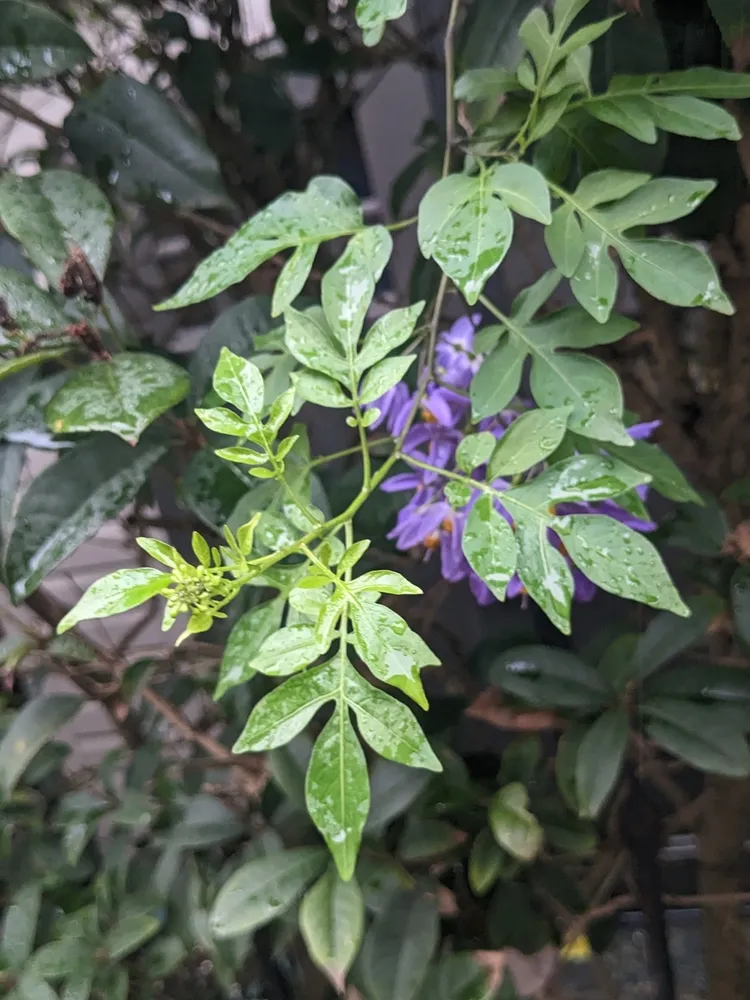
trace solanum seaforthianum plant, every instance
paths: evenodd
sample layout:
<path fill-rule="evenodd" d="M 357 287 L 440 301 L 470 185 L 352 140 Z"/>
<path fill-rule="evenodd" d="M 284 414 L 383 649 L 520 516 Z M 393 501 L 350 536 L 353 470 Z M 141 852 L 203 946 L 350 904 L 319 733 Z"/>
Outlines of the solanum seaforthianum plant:
<path fill-rule="evenodd" d="M 279 319 L 278 345 L 294 361 L 293 385 L 271 400 L 258 366 L 224 347 L 213 375 L 214 405 L 195 410 L 204 427 L 225 439 L 215 454 L 260 480 L 245 522 L 226 528 L 220 547 L 195 534 L 193 565 L 165 543 L 142 538 L 141 546 L 165 567 L 121 570 L 94 583 L 60 625 L 60 631 L 131 608 L 159 595 L 166 598 L 165 629 L 187 612 L 184 636 L 205 632 L 244 587 L 261 588 L 264 598 L 241 617 L 229 639 L 216 695 L 260 672 L 280 681 L 254 708 L 234 748 L 237 753 L 278 748 L 300 733 L 322 709 L 328 714 L 312 751 L 306 782 L 306 805 L 344 880 L 352 878 L 370 802 L 367 761 L 360 740 L 387 759 L 438 771 L 441 766 L 412 711 L 390 688 L 427 709 L 421 671 L 439 661 L 387 599 L 420 591 L 394 570 L 371 567 L 367 539 L 355 538 L 354 516 L 381 488 L 407 494 L 393 536 L 400 548 L 438 550 L 447 580 L 469 579 L 476 597 L 485 602 L 521 595 L 535 602 L 561 631 L 569 632 L 571 602 L 597 589 L 681 615 L 689 614 L 646 533 L 653 526 L 642 499 L 649 487 L 678 502 L 698 499 L 673 462 L 645 439 L 652 428 L 627 420 L 617 375 L 584 349 L 617 341 L 635 326 L 612 312 L 621 268 L 649 294 L 670 304 L 733 311 L 709 257 L 695 245 L 649 236 L 645 227 L 673 222 L 693 211 L 713 189 L 713 183 L 611 169 L 588 171 L 567 137 L 581 120 L 595 118 L 649 143 L 662 130 L 709 139 L 737 139 L 736 120 L 713 100 L 750 94 L 747 78 L 711 69 L 612 79 L 605 94 L 591 92 L 591 44 L 611 27 L 611 20 L 575 26 L 588 0 L 557 0 L 550 15 L 540 7 L 530 13 L 519 32 L 525 51 L 515 70 L 471 70 L 449 87 L 446 153 L 442 175 L 424 195 L 416 222 L 420 252 L 438 265 L 442 274 L 435 301 L 396 309 L 369 323 L 372 298 L 392 252 L 389 226 L 365 226 L 361 206 L 349 186 L 333 176 L 315 177 L 304 192 L 284 194 L 246 222 L 160 309 L 174 309 L 215 296 L 276 254 L 292 251 L 274 287 L 273 314 Z M 332 516 L 311 500 L 311 458 L 290 419 L 304 401 L 344 411 L 361 453 L 361 487 L 345 510 Z M 513 241 L 514 214 L 540 223 L 554 267 L 523 292 L 505 315 L 483 292 Z M 344 251 L 322 277 L 319 305 L 295 308 L 321 244 L 346 238 Z M 386 20 L 401 15 L 406 3 L 360 0 L 356 11 L 370 43 L 376 41 Z M 230 936 L 248 924 L 233 906 L 232 880 L 221 891 L 213 915 L 215 933 Z M 480 304 L 492 325 L 471 314 L 448 329 L 442 310 L 451 287 L 470 308 Z M 548 300 L 565 279 L 577 305 L 550 312 Z M 464 102 L 466 129 L 457 137 L 454 99 Z M 295 864 L 317 870 L 318 861 L 305 848 Z M 50 407 L 65 420 L 65 400 L 57 398 Z M 449 38 L 459 6 L 453 2 Z"/>

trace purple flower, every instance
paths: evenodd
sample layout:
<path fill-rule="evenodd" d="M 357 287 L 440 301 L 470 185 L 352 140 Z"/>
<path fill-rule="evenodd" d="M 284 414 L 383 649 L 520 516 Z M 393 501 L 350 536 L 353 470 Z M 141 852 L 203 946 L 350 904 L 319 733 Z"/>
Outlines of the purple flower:
<path fill-rule="evenodd" d="M 394 437 L 400 432 L 393 429 L 396 418 L 401 414 L 407 401 L 410 405 L 413 399 L 405 382 L 399 382 L 371 404 L 364 404 L 363 411 L 376 408 L 380 411 L 378 417 L 369 425 L 371 429 L 376 429 L 384 424 Z M 404 424 L 406 419 L 405 415 Z"/>
<path fill-rule="evenodd" d="M 465 316 L 456 321 L 449 330 L 440 335 L 436 344 L 436 366 L 441 382 L 463 389 L 468 387 L 483 359 L 473 351 L 475 329 L 482 318 L 478 313 L 471 317 Z"/>
<path fill-rule="evenodd" d="M 627 432 L 633 440 L 647 440 L 661 425 L 660 419 L 655 421 L 639 423 L 627 428 Z"/>

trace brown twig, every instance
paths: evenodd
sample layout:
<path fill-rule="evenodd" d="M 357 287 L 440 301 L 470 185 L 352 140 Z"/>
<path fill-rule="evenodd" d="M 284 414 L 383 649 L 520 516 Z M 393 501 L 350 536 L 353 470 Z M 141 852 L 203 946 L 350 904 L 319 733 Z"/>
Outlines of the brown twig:
<path fill-rule="evenodd" d="M 49 140 L 57 142 L 63 137 L 64 133 L 63 129 L 43 120 L 34 112 L 4 93 L 0 93 L 0 109 L 15 118 L 41 129 Z"/>

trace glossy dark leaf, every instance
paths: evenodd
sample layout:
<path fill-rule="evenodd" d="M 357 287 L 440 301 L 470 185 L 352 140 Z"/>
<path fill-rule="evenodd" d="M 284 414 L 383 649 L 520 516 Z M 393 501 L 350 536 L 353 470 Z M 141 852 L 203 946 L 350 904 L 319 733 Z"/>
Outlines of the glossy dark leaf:
<path fill-rule="evenodd" d="M 373 767 L 371 777 L 371 803 L 366 828 L 367 833 L 380 834 L 391 821 L 408 810 L 429 783 L 431 777 L 429 772 L 395 763 L 388 760 L 378 760 Z"/>
<path fill-rule="evenodd" d="M 201 137 L 165 96 L 152 87 L 120 74 L 113 74 L 97 89 L 78 99 L 64 126 L 66 135 L 79 162 L 90 172 L 104 177 L 122 197 L 135 200 L 158 198 L 169 204 L 207 208 L 228 204 L 218 162 Z"/>
<path fill-rule="evenodd" d="M 391 894 L 386 905 L 377 916 L 366 936 L 361 958 L 361 970 L 367 995 L 374 1000 L 416 1000 L 438 943 L 438 918 L 437 907 L 432 899 L 416 891 L 402 891 Z"/>
<path fill-rule="evenodd" d="M 165 445 L 159 441 L 144 439 L 134 448 L 109 435 L 94 436 L 69 450 L 53 465 L 45 469 L 33 482 L 22 499 L 6 553 L 6 574 L 13 599 L 20 602 L 39 585 L 49 572 L 131 501 L 145 481 L 152 467 L 165 451 Z"/>
<path fill-rule="evenodd" d="M 687 599 L 686 603 L 690 611 L 690 618 L 679 617 L 669 612 L 662 612 L 653 619 L 639 639 L 635 652 L 633 677 L 645 678 L 680 653 L 698 641 L 706 634 L 711 623 L 722 609 L 723 603 L 718 597 L 710 595 Z"/>
<path fill-rule="evenodd" d="M 31 882 L 24 885 L 13 894 L 5 906 L 0 935 L 0 956 L 11 969 L 20 970 L 28 959 L 33 949 L 42 897 L 42 886 L 36 882 Z"/>
<path fill-rule="evenodd" d="M 620 774 L 627 744 L 629 726 L 627 712 L 622 706 L 605 712 L 593 722 L 581 739 L 577 749 L 575 776 L 579 814 L 585 817 L 596 818 L 611 794 Z"/>
<path fill-rule="evenodd" d="M 210 915 L 211 930 L 217 939 L 231 938 L 253 931 L 286 912 L 307 886 L 321 871 L 325 865 L 327 854 L 322 848 L 302 847 L 280 852 L 248 862 L 235 871 L 220 889 Z"/>
<path fill-rule="evenodd" d="M 47 79 L 87 61 L 92 54 L 88 46 L 74 30 L 68 21 L 46 6 L 21 0 L 5 0 L 0 6 L 0 82 L 16 85 Z"/>
<path fill-rule="evenodd" d="M 518 646 L 498 656 L 490 666 L 489 679 L 504 691 L 534 707 L 568 708 L 589 711 L 602 707 L 613 693 L 595 670 L 569 652 L 541 645 Z"/>
<path fill-rule="evenodd" d="M 750 753 L 745 735 L 744 713 L 738 715 L 735 706 L 718 704 L 709 705 L 697 704 L 681 698 L 654 697 L 647 700 L 641 707 L 646 720 L 646 732 L 649 738 L 675 756 L 684 760 L 699 770 L 734 777 L 746 777 L 750 772 Z"/>
<path fill-rule="evenodd" d="M 97 186 L 80 174 L 64 170 L 48 170 L 29 177 L 20 177 L 8 171 L 0 181 L 0 218 L 8 232 L 19 240 L 30 260 L 45 276 L 53 287 L 57 287 L 74 247 L 82 251 L 100 279 L 104 277 L 114 228 L 114 214 L 107 199 Z"/>
<path fill-rule="evenodd" d="M 74 717 L 81 705 L 81 699 L 73 695 L 53 694 L 40 696 L 27 703 L 15 717 L 0 743 L 0 793 L 5 798 L 11 793 L 26 768 L 38 751 L 55 736 L 59 729 Z"/>

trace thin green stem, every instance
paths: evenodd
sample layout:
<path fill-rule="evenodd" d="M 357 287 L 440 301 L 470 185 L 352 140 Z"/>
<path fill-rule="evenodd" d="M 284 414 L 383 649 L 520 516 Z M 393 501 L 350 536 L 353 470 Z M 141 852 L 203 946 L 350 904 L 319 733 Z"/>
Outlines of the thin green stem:
<path fill-rule="evenodd" d="M 451 0 L 450 8 L 444 41 L 445 89 L 446 115 L 445 119 L 446 127 L 446 138 L 442 172 L 442 178 L 446 177 L 449 173 L 451 156 L 455 140 L 455 122 L 456 118 L 454 90 L 455 86 L 455 54 L 454 39 L 457 20 L 460 7 L 460 0 Z"/>
<path fill-rule="evenodd" d="M 332 570 L 323 563 L 309 547 L 308 545 L 304 544 L 300 546 L 300 550 L 321 572 L 325 576 L 336 586 L 340 586 L 340 580 Z"/>
<path fill-rule="evenodd" d="M 358 444 L 357 445 L 332 453 L 312 459 L 308 467 L 311 469 L 335 460 L 360 453 L 362 445 Z M 379 438 L 373 439 L 368 441 L 368 450 L 372 450 L 379 445 L 392 443 L 394 439 L 390 436 L 384 436 Z"/>
<path fill-rule="evenodd" d="M 396 232 L 410 227 L 418 221 L 418 216 L 413 216 L 406 219 L 387 224 L 383 227 L 392 232 Z"/>

